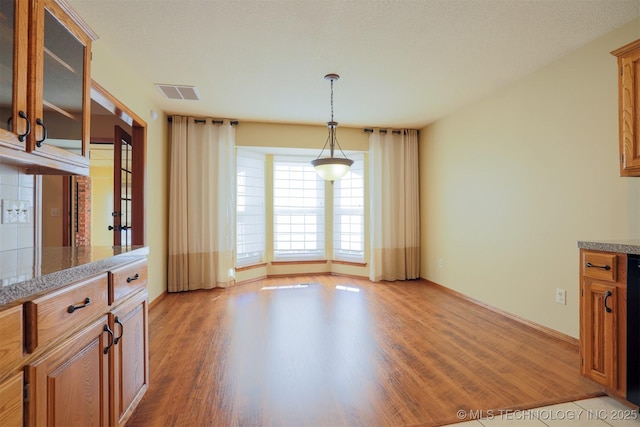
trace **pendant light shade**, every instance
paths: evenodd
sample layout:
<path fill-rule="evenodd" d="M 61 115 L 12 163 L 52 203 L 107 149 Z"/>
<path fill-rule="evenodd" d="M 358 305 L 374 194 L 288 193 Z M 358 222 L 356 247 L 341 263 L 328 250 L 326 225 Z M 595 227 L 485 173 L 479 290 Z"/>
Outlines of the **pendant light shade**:
<path fill-rule="evenodd" d="M 342 150 L 337 140 L 336 131 L 338 123 L 334 121 L 333 108 L 333 83 L 340 78 L 338 74 L 328 74 L 324 77 L 331 82 L 331 121 L 327 122 L 329 134 L 321 152 L 317 158 L 311 162 L 320 177 L 324 179 L 332 182 L 345 176 L 353 163 L 353 160 L 348 159 Z M 330 157 L 321 157 L 327 146 L 329 144 Z M 342 157 L 334 157 L 336 146 L 342 154 Z"/>

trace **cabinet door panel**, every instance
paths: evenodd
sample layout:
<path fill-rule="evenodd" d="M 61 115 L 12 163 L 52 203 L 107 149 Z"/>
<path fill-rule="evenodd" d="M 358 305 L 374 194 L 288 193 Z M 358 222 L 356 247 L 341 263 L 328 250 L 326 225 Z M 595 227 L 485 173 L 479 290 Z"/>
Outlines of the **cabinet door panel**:
<path fill-rule="evenodd" d="M 0 426 L 7 427 L 22 427 L 23 423 L 23 372 L 18 372 L 3 383 L 0 383 Z"/>
<path fill-rule="evenodd" d="M 93 323 L 32 364 L 26 367 L 27 382 L 30 386 L 31 395 L 28 404 L 28 425 L 85 426 L 106 426 L 108 422 L 108 357 L 104 349 L 108 347 L 107 334 L 103 332 L 108 318 L 103 315 L 98 321 Z"/>
<path fill-rule="evenodd" d="M 585 279 L 583 287 L 583 297 L 582 325 L 583 329 L 582 352 L 582 373 L 602 385 L 614 389 L 618 386 L 617 345 L 617 304 L 618 294 L 616 286 L 592 281 Z"/>
<path fill-rule="evenodd" d="M 110 314 L 110 322 L 113 326 L 114 332 L 119 339 L 115 345 L 112 357 L 113 363 L 111 398 L 114 406 L 112 410 L 112 424 L 116 426 L 124 425 L 148 387 L 148 333 L 147 329 L 148 321 L 147 293 L 145 289 Z"/>

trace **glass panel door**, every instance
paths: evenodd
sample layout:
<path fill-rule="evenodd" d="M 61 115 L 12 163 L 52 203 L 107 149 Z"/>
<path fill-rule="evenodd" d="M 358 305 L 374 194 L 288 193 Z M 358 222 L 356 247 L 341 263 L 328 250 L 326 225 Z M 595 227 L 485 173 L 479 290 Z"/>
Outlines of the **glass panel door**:
<path fill-rule="evenodd" d="M 132 141 L 131 136 L 118 126 L 115 126 L 114 153 L 114 207 L 119 208 L 119 211 L 113 213 L 114 217 L 114 246 L 127 246 L 131 245 L 132 226 L 132 211 L 131 207 L 132 203 Z"/>
<path fill-rule="evenodd" d="M 15 9 L 15 1 L 0 1 L 0 129 L 12 131 L 13 110 L 14 72 L 14 37 L 15 27 L 14 23 Z"/>
<path fill-rule="evenodd" d="M 43 78 L 43 124 L 46 128 L 45 134 L 40 136 L 39 140 L 46 139 L 45 144 L 56 146 L 77 154 L 82 155 L 84 68 L 84 54 L 85 46 L 49 11 L 45 9 L 44 29 Z"/>

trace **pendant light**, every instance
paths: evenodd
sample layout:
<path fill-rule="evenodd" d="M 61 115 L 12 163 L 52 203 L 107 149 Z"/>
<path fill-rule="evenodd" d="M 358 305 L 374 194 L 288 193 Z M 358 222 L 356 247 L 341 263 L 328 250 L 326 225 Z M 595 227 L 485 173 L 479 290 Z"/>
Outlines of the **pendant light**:
<path fill-rule="evenodd" d="M 333 83 L 339 79 L 339 74 L 328 74 L 323 77 L 331 82 L 331 121 L 327 122 L 329 134 L 321 152 L 317 158 L 311 162 L 320 177 L 324 179 L 332 182 L 345 176 L 353 163 L 353 160 L 348 159 L 342 150 L 338 142 L 336 135 L 336 131 L 338 123 L 334 121 L 333 96 Z M 330 157 L 320 158 L 329 143 Z M 334 153 L 336 146 L 341 152 L 343 157 L 334 157 Z"/>

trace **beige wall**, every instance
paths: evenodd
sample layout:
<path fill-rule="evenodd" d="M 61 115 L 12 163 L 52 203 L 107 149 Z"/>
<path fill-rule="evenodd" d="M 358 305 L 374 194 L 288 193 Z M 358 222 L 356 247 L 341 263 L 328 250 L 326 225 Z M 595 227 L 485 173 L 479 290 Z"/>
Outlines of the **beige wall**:
<path fill-rule="evenodd" d="M 504 310 L 575 337 L 579 336 L 579 258 L 576 241 L 640 237 L 640 179 L 620 178 L 618 169 L 617 72 L 616 59 L 608 52 L 640 37 L 640 20 L 597 40 L 479 102 L 438 121 L 420 132 L 420 161 L 422 236 L 421 276 Z M 567 305 L 558 305 L 554 301 L 556 288 L 567 289 Z"/>
<path fill-rule="evenodd" d="M 114 173 L 113 166 L 108 167 L 90 166 L 91 186 L 91 242 L 92 246 L 112 246 L 114 239 L 113 231 L 108 230 L 108 226 L 113 225 L 114 220 L 112 213 L 114 210 L 113 201 L 114 193 L 113 189 Z"/>
<path fill-rule="evenodd" d="M 168 176 L 168 142 L 166 117 L 162 115 L 155 121 L 150 118 L 150 110 L 160 111 L 151 100 L 157 89 L 145 82 L 140 81 L 139 77 L 120 64 L 116 55 L 99 39 L 92 45 L 92 78 L 119 100 L 131 109 L 147 123 L 147 183 L 146 192 L 147 244 L 150 248 L 148 278 L 149 296 L 151 301 L 165 291 L 167 278 L 166 269 L 167 248 Z"/>

